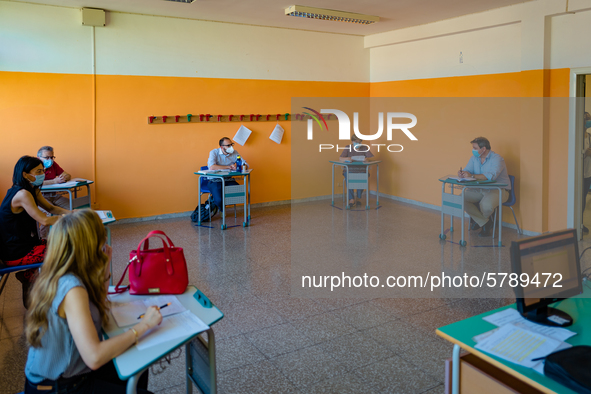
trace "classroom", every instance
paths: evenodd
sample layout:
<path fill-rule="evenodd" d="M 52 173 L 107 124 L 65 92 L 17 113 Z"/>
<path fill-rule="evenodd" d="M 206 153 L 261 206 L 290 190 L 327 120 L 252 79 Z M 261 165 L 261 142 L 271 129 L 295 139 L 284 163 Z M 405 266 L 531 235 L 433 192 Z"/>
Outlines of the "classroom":
<path fill-rule="evenodd" d="M 189 280 L 224 316 L 211 324 L 215 337 L 214 393 L 452 393 L 452 353 L 459 349 L 440 328 L 516 303 L 515 293 L 509 288 L 497 292 L 470 287 L 470 278 L 512 272 L 511 244 L 525 238 L 574 228 L 579 252 L 590 246 L 591 211 L 587 209 L 586 151 L 591 145 L 583 114 L 591 111 L 591 57 L 585 37 L 591 36 L 591 0 L 447 0 L 347 2 L 316 0 L 304 6 L 362 14 L 371 22 L 347 23 L 323 16 L 298 18 L 286 14 L 293 4 L 266 0 L 229 1 L 133 0 L 0 0 L 0 191 L 11 189 L 15 163 L 24 155 L 36 156 L 40 147 L 52 146 L 56 163 L 74 177 L 91 180 L 89 209 L 111 212 L 116 221 L 107 225 L 112 249 L 112 281 L 118 282 L 139 242 L 152 230 L 161 230 L 185 253 Z M 473 147 L 501 156 L 512 184 L 504 202 L 485 225 L 460 217 L 464 202 L 450 203 L 448 175 L 459 176 L 478 156 Z M 0 292 L 0 393 L 12 394 L 24 391 L 28 346 L 24 335 L 26 314 L 19 281 L 11 274 Z M 214 150 L 225 155 L 224 145 L 237 151 L 252 172 L 236 176 L 244 201 L 226 192 L 226 208 L 208 220 L 192 220 L 191 214 L 210 197 L 202 166 L 210 166 Z M 149 365 L 149 391 L 156 393 L 187 393 L 186 346 Z M 523 380 L 531 392 L 574 392 L 529 371 Z M 339 159 L 354 156 L 355 136 L 369 152 L 362 170 Z M 484 371 L 503 384 L 516 378 L 493 362 L 496 372 Z M 576 256 L 584 276 L 591 260 Z M 454 289 L 443 288 L 455 278 L 468 278 Z M 355 198 L 351 182 L 365 182 Z M 591 332 L 580 333 L 574 339 L 590 342 Z M 484 136 L 491 146 L 470 142 Z M 251 132 L 243 141 L 240 126 Z M 414 284 L 428 274 L 423 286 Z"/>

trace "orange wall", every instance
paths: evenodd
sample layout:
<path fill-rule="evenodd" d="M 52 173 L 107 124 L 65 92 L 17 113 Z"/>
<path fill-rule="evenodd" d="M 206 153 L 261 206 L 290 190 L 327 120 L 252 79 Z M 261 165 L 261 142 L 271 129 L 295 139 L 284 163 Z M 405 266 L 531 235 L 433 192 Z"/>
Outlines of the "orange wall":
<path fill-rule="evenodd" d="M 568 148 L 568 119 L 569 69 L 537 70 L 511 73 L 371 83 L 370 97 L 528 97 L 520 101 L 521 110 L 520 132 L 517 136 L 504 129 L 483 131 L 487 129 L 486 113 L 484 115 L 481 129 L 468 134 L 463 127 L 447 130 L 438 130 L 438 134 L 428 137 L 434 145 L 446 150 L 448 154 L 441 164 L 448 168 L 458 168 L 457 162 L 463 164 L 466 160 L 455 144 L 481 134 L 489 136 L 493 149 L 504 157 L 510 174 L 516 175 L 517 217 L 524 229 L 538 232 L 554 230 L 566 227 Z M 395 176 L 400 182 L 389 182 L 392 194 L 428 203 L 439 205 L 439 192 L 423 190 L 419 185 L 409 188 L 413 177 L 404 183 L 406 171 Z M 429 148 L 418 149 L 409 143 L 409 149 L 405 146 L 405 168 L 412 163 L 409 167 L 425 173 L 427 169 L 420 170 L 421 158 Z M 512 214 L 508 210 L 504 212 L 504 221 L 513 222 Z M 489 123 L 498 122 L 498 115 L 492 110 L 489 116 L 496 118 Z M 462 159 L 447 159 L 458 156 Z M 519 204 L 525 200 L 528 204 Z"/>
<path fill-rule="evenodd" d="M 92 167 L 92 77 L 87 75 L 53 74 L 45 74 L 10 72 L 0 72 L 0 116 L 2 120 L 0 127 L 0 144 L 2 151 L 0 158 L 0 196 L 11 186 L 13 169 L 19 157 L 26 155 L 35 156 L 40 146 L 49 145 L 54 147 L 57 162 L 67 171 L 78 177 L 93 178 Z"/>
<path fill-rule="evenodd" d="M 238 125 L 233 123 L 189 124 L 148 125 L 146 118 L 151 115 L 283 113 L 290 112 L 292 97 L 533 97 L 523 114 L 520 136 L 498 134 L 498 139 L 491 138 L 498 152 L 505 156 L 510 172 L 516 175 L 518 201 L 529 201 L 518 208 L 518 218 L 525 228 L 532 231 L 545 231 L 566 227 L 568 108 L 568 96 L 569 69 L 558 69 L 499 74 L 373 83 L 321 82 L 125 76 L 96 76 L 96 182 L 94 199 L 100 208 L 113 210 L 118 218 L 150 216 L 192 210 L 197 203 L 197 177 L 192 173 L 206 162 L 208 153 L 222 136 L 233 137 Z M 0 174 L 0 189 L 10 188 L 12 170 L 17 159 L 24 154 L 34 154 L 42 144 L 55 146 L 58 163 L 75 176 L 93 178 L 93 76 L 85 75 L 0 72 L 0 114 L 3 120 L 0 136 L 4 152 L 0 160 L 4 169 Z M 237 147 L 255 170 L 252 177 L 253 203 L 290 199 L 291 147 L 291 122 L 281 121 L 285 133 L 283 142 L 280 146 L 268 139 L 275 122 L 244 123 L 254 131 L 245 147 Z M 393 186 L 392 194 L 419 201 L 438 204 L 439 191 Z M 463 133 L 455 135 L 446 134 L 440 142 L 452 150 L 468 136 Z M 404 161 L 419 159 L 425 151 L 406 143 Z M 504 220 L 512 222 L 512 216 L 505 216 Z M 455 158 L 449 168 L 457 167 Z M 461 165 L 468 159 L 462 156 Z"/>
<path fill-rule="evenodd" d="M 96 157 L 97 167 L 94 200 L 99 208 L 112 210 L 117 218 L 139 217 L 193 210 L 197 203 L 197 177 L 192 173 L 206 163 L 209 151 L 218 147 L 218 140 L 224 136 L 233 137 L 239 125 L 235 123 L 217 123 L 214 118 L 210 124 L 183 124 L 149 125 L 146 118 L 151 115 L 180 115 L 205 113 L 216 114 L 258 114 L 290 112 L 292 97 L 337 96 L 368 97 L 369 83 L 346 83 L 127 76 L 96 76 Z M 12 170 L 17 159 L 24 154 L 34 154 L 41 145 L 54 145 L 58 163 L 75 176 L 92 178 L 93 110 L 92 76 L 78 75 L 2 72 L 0 76 L 0 112 L 5 120 L 1 137 L 5 151 L 2 161 L 4 170 L 0 176 L 0 186 L 5 189 L 10 188 Z M 252 203 L 290 199 L 290 122 L 281 121 L 285 133 L 282 144 L 278 145 L 268 138 L 276 122 L 244 123 L 254 132 L 244 147 L 236 147 L 254 169 L 252 177 Z"/>

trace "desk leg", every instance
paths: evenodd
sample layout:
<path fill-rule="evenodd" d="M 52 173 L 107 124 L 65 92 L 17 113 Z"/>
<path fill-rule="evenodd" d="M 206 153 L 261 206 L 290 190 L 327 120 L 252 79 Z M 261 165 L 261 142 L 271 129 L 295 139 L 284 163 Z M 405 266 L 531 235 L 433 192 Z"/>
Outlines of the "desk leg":
<path fill-rule="evenodd" d="M 452 359 L 452 394 L 459 394 L 459 376 L 460 368 L 459 364 L 460 362 L 459 358 L 460 352 L 460 345 L 454 344 Z"/>
<path fill-rule="evenodd" d="M 379 206 L 379 164 L 376 164 L 377 172 L 377 181 L 376 188 L 377 186 L 376 204 L 376 210 Z"/>
<path fill-rule="evenodd" d="M 210 374 L 211 394 L 217 394 L 217 375 L 216 371 L 215 342 L 215 338 L 214 333 L 212 327 L 206 331 L 208 336 L 208 346 L 209 356 L 210 370 Z"/>
<path fill-rule="evenodd" d="M 331 196 L 332 206 L 334 206 L 334 184 L 335 180 L 334 173 L 335 164 L 333 162 L 332 167 L 332 192 Z"/>
<path fill-rule="evenodd" d="M 145 369 L 128 379 L 127 383 L 126 394 L 136 394 L 137 392 L 137 385 L 140 377 L 145 370 Z"/>
<path fill-rule="evenodd" d="M 198 182 L 198 221 L 198 225 L 201 225 L 201 209 L 200 211 L 201 198 L 200 181 L 201 175 L 199 175 Z M 210 219 L 211 221 L 211 218 Z"/>
<path fill-rule="evenodd" d="M 460 217 L 461 221 L 461 235 L 460 246 L 464 246 L 468 245 L 464 238 L 465 236 L 465 228 L 464 230 L 465 224 L 465 210 L 464 212 L 465 206 L 464 208 L 465 200 L 465 193 L 464 195 L 466 188 L 465 186 L 462 190 L 461 195 L 462 206 L 461 209 L 462 212 Z"/>
<path fill-rule="evenodd" d="M 226 214 L 225 195 L 225 178 L 223 177 L 221 177 L 222 185 L 222 205 L 223 209 L 222 216 L 223 221 L 221 230 L 225 230 L 226 228 L 226 222 L 225 220 Z"/>
<path fill-rule="evenodd" d="M 445 183 L 442 183 L 442 197 L 441 216 L 441 230 L 439 238 L 443 240 L 447 239 L 446 238 L 446 236 L 444 233 L 444 203 L 443 205 L 445 190 Z"/>
<path fill-rule="evenodd" d="M 73 199 L 72 192 L 69 188 L 67 191 L 69 195 L 69 206 L 71 212 L 73 209 Z"/>
<path fill-rule="evenodd" d="M 192 376 L 193 372 L 192 363 L 190 342 L 185 345 L 185 363 L 186 371 L 185 369 L 186 389 L 186 393 L 188 394 L 192 394 L 192 382 L 190 376 Z"/>
<path fill-rule="evenodd" d="M 246 190 L 247 179 L 246 181 L 247 176 L 245 175 L 243 175 L 243 184 L 245 188 L 244 194 L 245 192 L 244 199 L 244 218 L 243 227 L 245 227 L 248 225 L 248 221 L 247 216 L 248 215 L 247 210 L 248 196 Z"/>
<path fill-rule="evenodd" d="M 370 185 L 369 184 L 369 166 L 366 166 L 366 177 L 367 181 L 366 200 L 366 210 L 370 209 L 369 200 Z"/>
<path fill-rule="evenodd" d="M 251 218 L 251 189 L 250 176 L 250 172 L 247 176 L 248 182 L 248 222 L 250 222 Z"/>
<path fill-rule="evenodd" d="M 498 188 L 499 192 L 499 233 L 498 246 L 501 247 L 502 245 L 502 192 L 500 188 Z"/>

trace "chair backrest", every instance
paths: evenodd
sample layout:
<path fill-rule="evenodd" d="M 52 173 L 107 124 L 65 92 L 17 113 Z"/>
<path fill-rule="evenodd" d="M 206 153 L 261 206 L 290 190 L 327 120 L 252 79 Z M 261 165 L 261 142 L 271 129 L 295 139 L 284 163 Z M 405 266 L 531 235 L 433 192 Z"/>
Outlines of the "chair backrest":
<path fill-rule="evenodd" d="M 510 194 L 508 199 L 504 204 L 503 202 L 503 206 L 512 206 L 516 203 L 516 199 L 515 195 L 514 186 L 515 177 L 511 175 L 509 175 L 511 185 L 511 189 L 509 192 Z"/>
<path fill-rule="evenodd" d="M 209 189 L 207 187 L 208 180 L 207 177 L 203 176 L 202 176 L 200 178 L 200 185 L 201 193 L 210 193 Z M 208 166 L 203 166 L 199 169 L 202 170 L 208 170 Z"/>

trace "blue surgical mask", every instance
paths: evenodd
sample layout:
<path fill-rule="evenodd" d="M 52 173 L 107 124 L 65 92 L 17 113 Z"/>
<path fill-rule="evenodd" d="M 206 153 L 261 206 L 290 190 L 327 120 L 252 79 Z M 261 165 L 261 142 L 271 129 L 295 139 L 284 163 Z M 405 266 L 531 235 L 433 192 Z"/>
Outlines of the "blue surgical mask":
<path fill-rule="evenodd" d="M 39 175 L 35 175 L 36 180 L 32 182 L 30 181 L 33 186 L 41 186 L 43 183 L 45 179 L 45 174 L 41 174 Z"/>
<path fill-rule="evenodd" d="M 479 158 L 482 155 L 477 151 L 479 150 L 474 150 L 473 148 L 472 152 L 475 157 Z"/>
<path fill-rule="evenodd" d="M 353 147 L 357 147 L 361 145 L 359 142 L 353 142 Z"/>
<path fill-rule="evenodd" d="M 589 120 L 585 122 L 585 128 L 591 128 L 591 120 Z"/>
<path fill-rule="evenodd" d="M 45 169 L 46 169 L 50 168 L 53 164 L 53 160 L 51 159 L 45 159 L 44 161 L 43 159 L 43 164 Z"/>

